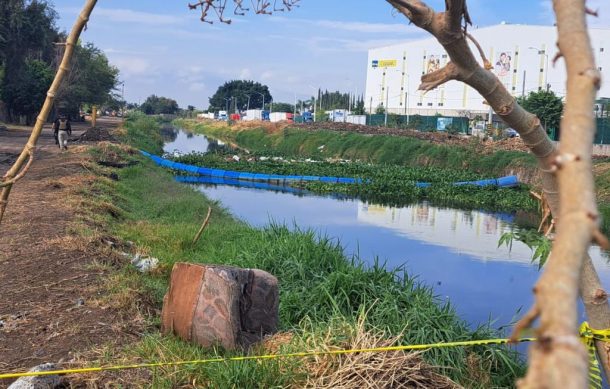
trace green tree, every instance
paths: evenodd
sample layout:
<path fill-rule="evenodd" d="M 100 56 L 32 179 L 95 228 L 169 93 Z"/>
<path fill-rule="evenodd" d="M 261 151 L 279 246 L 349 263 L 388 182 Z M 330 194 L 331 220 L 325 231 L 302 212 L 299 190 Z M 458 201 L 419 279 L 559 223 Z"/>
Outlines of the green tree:
<path fill-rule="evenodd" d="M 15 81 L 5 87 L 3 95 L 11 104 L 11 111 L 13 115 L 25 116 L 26 120 L 26 124 L 30 125 L 45 99 L 47 91 L 54 77 L 54 71 L 45 62 L 37 60 L 27 60 L 18 75 Z"/>
<path fill-rule="evenodd" d="M 562 98 L 557 96 L 553 91 L 544 91 L 531 92 L 527 97 L 518 97 L 518 103 L 530 112 L 538 116 L 542 124 L 548 132 L 552 129 L 555 129 L 558 133 L 561 117 L 563 113 L 563 103 Z"/>
<path fill-rule="evenodd" d="M 363 115 L 366 113 L 365 108 L 364 98 L 358 98 L 356 101 L 355 107 L 353 109 L 353 113 L 356 115 Z"/>
<path fill-rule="evenodd" d="M 140 110 L 146 114 L 150 115 L 157 114 L 176 114 L 179 110 L 178 103 L 174 100 L 169 98 L 158 96 L 153 94 L 146 99 L 140 106 Z"/>
<path fill-rule="evenodd" d="M 294 105 L 292 104 L 278 102 L 280 103 L 273 103 L 272 108 L 272 112 L 280 112 L 293 113 L 294 111 Z"/>
<path fill-rule="evenodd" d="M 76 47 L 73 59 L 72 70 L 68 78 L 62 84 L 57 94 L 56 106 L 64 113 L 74 115 L 78 113 L 79 109 L 82 105 L 97 105 L 112 104 L 116 100 L 116 96 L 112 94 L 118 83 L 118 78 L 119 72 L 117 68 L 111 65 L 103 52 L 91 43 L 84 44 Z"/>
<path fill-rule="evenodd" d="M 236 105 L 238 109 L 246 109 L 248 102 L 248 96 L 250 96 L 250 108 L 263 108 L 263 94 L 266 105 L 273 100 L 268 87 L 257 82 L 240 80 L 233 80 L 226 83 L 219 87 L 215 94 L 209 100 L 210 106 L 209 111 L 226 110 L 229 100 L 230 104 L 229 110 L 231 111 Z"/>
<path fill-rule="evenodd" d="M 53 44 L 60 37 L 55 24 L 57 15 L 51 6 L 44 0 L 33 0 L 29 2 L 22 0 L 0 0 L 0 98 L 5 104 L 8 121 L 16 121 L 20 115 L 28 116 L 38 108 L 31 108 L 32 103 L 37 100 L 38 95 L 32 96 L 31 100 L 24 101 L 23 89 L 27 88 L 32 91 L 36 91 L 42 81 L 46 80 L 48 67 L 54 63 L 55 51 Z M 31 73 L 38 69 L 43 73 L 36 75 Z M 22 106 L 25 102 L 27 107 Z M 46 67 L 41 65 L 46 63 Z"/>
<path fill-rule="evenodd" d="M 385 114 L 385 112 L 386 112 L 384 107 L 381 103 L 380 105 L 378 105 L 375 111 L 376 114 Z"/>

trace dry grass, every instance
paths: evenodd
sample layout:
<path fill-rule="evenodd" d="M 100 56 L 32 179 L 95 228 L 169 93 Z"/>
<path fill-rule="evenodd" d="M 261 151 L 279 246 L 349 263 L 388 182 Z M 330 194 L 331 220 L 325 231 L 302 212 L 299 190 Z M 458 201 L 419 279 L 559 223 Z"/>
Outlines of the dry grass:
<path fill-rule="evenodd" d="M 368 352 L 339 355 L 321 355 L 304 360 L 303 367 L 308 372 L 306 381 L 292 387 L 347 389 L 378 388 L 431 388 L 448 389 L 461 388 L 461 386 L 439 373 L 437 369 L 423 361 L 422 352 L 389 351 L 391 352 Z M 340 324 L 330 325 L 326 332 L 321 334 L 314 331 L 305 331 L 306 337 L 288 332 L 280 333 L 265 340 L 257 352 L 276 354 L 307 350 L 312 351 L 333 351 L 349 349 L 365 349 L 389 347 L 399 345 L 402 335 L 388 339 L 383 333 L 365 330 L 365 319 L 362 315 L 356 325 Z"/>

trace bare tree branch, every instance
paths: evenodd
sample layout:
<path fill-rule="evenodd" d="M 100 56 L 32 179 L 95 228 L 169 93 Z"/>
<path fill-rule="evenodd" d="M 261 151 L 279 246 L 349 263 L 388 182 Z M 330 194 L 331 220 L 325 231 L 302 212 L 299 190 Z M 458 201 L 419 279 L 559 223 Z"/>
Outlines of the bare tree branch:
<path fill-rule="evenodd" d="M 422 82 L 418 89 L 426 92 L 432 90 L 441 85 L 447 82 L 452 80 L 456 80 L 459 75 L 458 69 L 452 62 L 448 62 L 444 67 L 440 69 L 425 75 L 421 78 Z"/>
<path fill-rule="evenodd" d="M 211 20 L 210 13 L 213 12 L 221 23 L 231 24 L 232 20 L 226 17 L 225 13 L 227 7 L 227 3 L 231 3 L 235 6 L 233 14 L 239 16 L 244 16 L 251 8 L 245 8 L 243 4 L 244 0 L 199 0 L 192 4 L 188 4 L 189 9 L 194 10 L 199 8 L 201 12 L 201 21 L 206 23 L 213 24 L 213 20 Z M 294 8 L 299 6 L 300 0 L 274 0 L 273 7 L 273 11 L 269 11 L 271 4 L 270 0 L 250 0 L 252 4 L 252 12 L 256 14 L 261 14 L 270 15 L 274 12 L 279 12 L 290 11 Z M 278 3 L 282 4 L 278 8 Z"/>

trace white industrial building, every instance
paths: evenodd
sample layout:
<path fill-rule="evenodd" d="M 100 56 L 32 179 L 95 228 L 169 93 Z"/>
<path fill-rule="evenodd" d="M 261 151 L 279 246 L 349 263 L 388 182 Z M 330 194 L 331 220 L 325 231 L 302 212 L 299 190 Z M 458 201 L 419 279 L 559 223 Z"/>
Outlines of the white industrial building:
<path fill-rule="evenodd" d="M 388 112 L 392 113 L 407 114 L 459 116 L 488 113 L 489 109 L 484 100 L 475 90 L 458 81 L 451 81 L 436 89 L 424 94 L 418 90 L 421 76 L 444 66 L 449 59 L 444 50 L 434 37 L 409 42 L 370 50 L 368 57 L 366 93 L 365 101 L 367 111 L 374 112 L 378 106 L 388 107 Z M 534 91 L 549 88 L 561 97 L 566 94 L 566 74 L 564 61 L 560 59 L 553 67 L 553 58 L 557 52 L 557 27 L 549 26 L 503 24 L 482 28 L 470 28 L 469 31 L 480 44 L 494 67 L 491 71 L 495 73 L 515 97 Z M 589 29 L 595 54 L 596 62 L 604 78 L 598 97 L 610 97 L 610 49 L 610 29 Z M 478 59 L 478 52 L 471 42 L 471 47 Z"/>

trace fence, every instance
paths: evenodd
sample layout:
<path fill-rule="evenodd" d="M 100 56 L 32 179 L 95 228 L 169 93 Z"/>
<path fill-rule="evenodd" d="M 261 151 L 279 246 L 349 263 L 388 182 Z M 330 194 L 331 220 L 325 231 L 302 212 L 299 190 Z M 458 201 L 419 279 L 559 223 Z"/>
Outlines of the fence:
<path fill-rule="evenodd" d="M 597 130 L 596 135 L 594 141 L 595 144 L 610 144 L 610 118 L 597 118 Z"/>
<path fill-rule="evenodd" d="M 421 131 L 445 131 L 465 134 L 469 132 L 469 119 L 465 117 L 446 117 L 440 116 L 404 115 L 388 114 L 387 119 L 387 127 L 400 128 L 406 128 L 415 129 Z M 383 114 L 367 115 L 367 125 L 374 126 L 385 126 L 387 116 Z"/>

